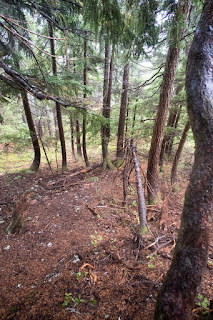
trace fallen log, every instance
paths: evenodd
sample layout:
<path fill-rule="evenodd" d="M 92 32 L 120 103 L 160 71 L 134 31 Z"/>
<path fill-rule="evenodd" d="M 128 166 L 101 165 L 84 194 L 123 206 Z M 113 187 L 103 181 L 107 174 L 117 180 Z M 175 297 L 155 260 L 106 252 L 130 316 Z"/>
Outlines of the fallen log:
<path fill-rule="evenodd" d="M 89 172 L 93 170 L 102 166 L 102 163 L 94 163 L 94 164 L 88 167 L 81 169 L 80 170 L 73 173 L 69 175 L 66 175 L 66 177 L 62 179 L 60 179 L 58 180 L 47 184 L 47 186 L 53 186 L 57 185 L 62 182 L 64 183 L 64 181 L 70 178 L 77 176 L 81 174 L 84 174 Z"/>

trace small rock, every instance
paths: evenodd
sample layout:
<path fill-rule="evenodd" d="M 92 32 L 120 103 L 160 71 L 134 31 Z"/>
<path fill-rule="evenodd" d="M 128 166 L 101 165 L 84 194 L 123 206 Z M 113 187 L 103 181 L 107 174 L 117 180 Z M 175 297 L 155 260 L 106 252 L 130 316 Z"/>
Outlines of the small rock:
<path fill-rule="evenodd" d="M 8 246 L 4 247 L 4 250 L 8 251 L 9 250 L 11 246 L 10 245 L 6 245 Z"/>
<path fill-rule="evenodd" d="M 79 256 L 78 255 L 74 255 L 74 258 L 73 263 L 76 263 L 80 261 Z"/>
<path fill-rule="evenodd" d="M 47 247 L 52 247 L 52 243 L 50 241 L 47 245 Z"/>

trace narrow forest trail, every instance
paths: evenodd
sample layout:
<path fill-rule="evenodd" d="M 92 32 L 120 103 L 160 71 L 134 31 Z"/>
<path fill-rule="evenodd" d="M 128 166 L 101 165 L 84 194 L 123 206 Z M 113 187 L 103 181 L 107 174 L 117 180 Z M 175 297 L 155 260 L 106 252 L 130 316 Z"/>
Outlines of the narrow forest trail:
<path fill-rule="evenodd" d="M 152 320 L 156 296 L 170 263 L 180 220 L 186 181 L 182 181 L 181 193 L 171 191 L 164 202 L 164 220 L 159 230 L 159 217 L 162 205 L 148 208 L 148 222 L 150 233 L 143 242 L 143 247 L 136 262 L 138 251 L 135 239 L 138 224 L 135 186 L 134 177 L 131 177 L 132 190 L 129 196 L 131 207 L 125 211 L 122 204 L 122 170 L 103 171 L 99 168 L 88 173 L 74 174 L 75 170 L 59 175 L 49 175 L 45 171 L 33 174 L 13 174 L 0 177 L 0 244 L 0 265 L 1 269 L 0 280 L 0 319 L 116 319 L 135 319 Z M 6 236 L 4 232 L 11 218 L 12 212 L 18 199 L 26 192 L 31 194 L 31 200 L 24 214 L 25 221 L 20 234 Z M 201 291 L 207 298 L 211 299 L 213 267 L 209 262 L 202 286 Z M 210 252 L 210 262 L 213 261 L 213 249 L 211 245 Z M 163 188 L 166 196 L 168 190 L 166 184 Z M 66 292 L 72 294 L 65 299 Z"/>

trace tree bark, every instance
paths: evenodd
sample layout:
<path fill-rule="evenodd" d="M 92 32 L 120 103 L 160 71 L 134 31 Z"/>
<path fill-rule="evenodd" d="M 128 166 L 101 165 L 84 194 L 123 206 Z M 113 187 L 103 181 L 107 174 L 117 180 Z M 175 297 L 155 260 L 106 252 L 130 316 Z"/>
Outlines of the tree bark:
<path fill-rule="evenodd" d="M 117 164 L 118 166 L 123 159 L 124 155 L 124 134 L 125 122 L 128 96 L 129 76 L 129 63 L 127 63 L 124 68 L 123 78 L 123 82 L 121 100 L 120 111 L 118 128 L 117 145 L 117 155 L 116 153 L 117 160 Z"/>
<path fill-rule="evenodd" d="M 32 142 L 34 151 L 34 158 L 33 162 L 30 167 L 30 170 L 37 171 L 38 171 L 40 164 L 40 160 L 41 156 L 39 143 L 33 120 L 32 116 L 28 99 L 27 94 L 24 90 L 21 94 L 24 108 L 26 118 L 29 129 Z"/>
<path fill-rule="evenodd" d="M 159 100 L 159 104 L 153 130 L 153 134 L 149 153 L 147 173 L 147 177 L 149 185 L 148 192 L 148 203 L 151 204 L 156 203 L 158 199 L 158 182 L 159 164 L 159 160 L 161 149 L 162 141 L 166 118 L 171 97 L 171 93 L 174 82 L 180 51 L 179 43 L 178 42 L 182 35 L 184 31 L 184 27 L 181 28 L 179 18 L 184 16 L 186 20 L 187 18 L 191 2 L 182 0 L 178 2 L 178 7 L 175 13 L 173 23 L 173 34 L 175 38 L 175 43 L 171 44 L 168 51 L 166 62 L 161 89 Z"/>
<path fill-rule="evenodd" d="M 50 137 L 51 135 L 51 138 L 53 134 L 52 131 L 52 126 L 50 112 L 49 107 L 47 104 L 45 108 L 46 112 L 47 120 L 47 125 Z"/>
<path fill-rule="evenodd" d="M 161 167 L 163 166 L 164 154 L 165 154 L 170 157 L 173 144 L 174 136 L 174 132 L 170 132 L 166 134 L 165 135 L 162 142 L 160 157 L 159 162 L 159 166 Z M 176 106 L 170 109 L 168 120 L 167 123 L 167 128 L 172 128 L 176 129 L 180 116 L 180 114 L 181 106 Z"/>
<path fill-rule="evenodd" d="M 77 153 L 79 157 L 82 157 L 81 145 L 80 130 L 79 122 L 76 118 L 76 141 L 77 149 Z"/>
<path fill-rule="evenodd" d="M 57 120 L 59 131 L 59 136 L 61 145 L 62 161 L 62 171 L 66 170 L 67 168 L 67 162 L 66 149 L 64 133 L 62 117 L 60 103 L 58 102 L 56 102 L 56 108 Z M 51 37 L 50 41 L 50 45 L 52 58 L 52 67 L 53 75 L 57 76 L 57 68 L 55 54 L 55 50 L 53 28 L 52 24 L 49 20 L 48 22 L 49 32 L 49 36 Z"/>
<path fill-rule="evenodd" d="M 90 165 L 89 162 L 87 154 L 86 141 L 86 120 L 87 116 L 85 112 L 83 115 L 83 120 L 82 137 L 82 145 L 84 160 L 87 167 Z M 88 40 L 84 39 L 84 56 L 85 60 L 84 65 L 84 84 L 85 88 L 87 84 L 87 59 L 86 61 L 87 55 L 87 41 Z M 86 87 L 85 90 L 84 94 L 83 96 L 85 100 L 87 96 L 86 91 Z"/>
<path fill-rule="evenodd" d="M 73 120 L 71 114 L 70 115 L 70 127 L 71 141 L 71 148 L 73 157 L 75 158 L 75 154 L 74 141 L 74 129 Z"/>
<path fill-rule="evenodd" d="M 103 96 L 103 109 L 102 113 L 104 117 L 108 122 L 102 125 L 101 131 L 102 145 L 103 168 L 104 169 L 109 168 L 113 168 L 113 166 L 109 158 L 108 151 L 108 147 L 110 135 L 110 126 L 109 122 L 110 116 L 110 108 L 111 96 L 112 80 L 113 62 L 111 58 L 110 69 L 109 66 L 109 45 L 107 40 L 105 43 L 105 56 L 104 71 L 104 75 Z"/>
<path fill-rule="evenodd" d="M 189 184 L 186 192 L 184 205 L 178 237 L 173 259 L 170 268 L 160 291 L 157 301 L 154 320 L 165 320 L 169 319 L 178 320 L 187 320 L 191 319 L 191 311 L 193 307 L 194 300 L 197 294 L 197 289 L 201 282 L 202 276 L 207 263 L 209 240 L 211 232 L 213 217 L 213 163 L 212 159 L 213 149 L 213 92 L 212 88 L 213 78 L 213 61 L 212 57 L 213 47 L 213 35 L 212 20 L 213 4 L 212 0 L 206 0 L 204 6 L 200 21 L 197 28 L 188 57 L 186 79 L 186 87 L 188 111 L 190 122 L 194 136 L 195 142 L 195 159 Z"/>
<path fill-rule="evenodd" d="M 190 124 L 189 120 L 186 124 L 183 132 L 180 141 L 177 151 L 176 151 L 173 163 L 171 173 L 171 185 L 176 184 L 177 182 L 177 168 L 180 158 L 182 152 L 187 136 L 187 134 L 190 128 Z"/>
<path fill-rule="evenodd" d="M 137 155 L 135 146 L 132 146 L 132 150 L 133 160 L 135 168 L 136 182 L 138 198 L 138 208 L 139 218 L 140 224 L 138 234 L 140 237 L 147 233 L 148 228 L 147 230 L 146 211 L 146 206 L 143 188 L 142 181 L 140 165 Z"/>

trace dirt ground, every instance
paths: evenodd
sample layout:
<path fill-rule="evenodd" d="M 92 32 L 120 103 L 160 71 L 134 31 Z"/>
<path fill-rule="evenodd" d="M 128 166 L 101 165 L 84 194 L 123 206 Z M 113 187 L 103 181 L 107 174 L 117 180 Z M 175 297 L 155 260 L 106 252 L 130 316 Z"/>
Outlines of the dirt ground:
<path fill-rule="evenodd" d="M 133 173 L 129 197 L 130 206 L 128 210 L 123 207 L 122 180 L 122 170 L 103 171 L 99 168 L 87 173 L 79 173 L 79 168 L 75 169 L 59 175 L 52 175 L 45 168 L 38 173 L 23 174 L 25 173 L 9 174 L 0 177 L 0 319 L 87 319 L 134 320 L 139 319 L 152 320 L 157 294 L 170 264 L 179 226 L 185 190 L 190 171 L 183 171 L 179 191 L 171 192 L 164 177 L 161 187 L 164 201 L 157 206 L 147 207 L 149 234 L 143 241 L 139 252 L 136 237 L 138 224 L 137 207 L 137 196 Z M 213 244 L 211 239 L 208 263 L 200 290 L 200 302 L 212 299 L 213 286 L 212 282 L 213 270 Z M 19 234 L 5 235 L 5 230 L 11 220 L 15 206 L 19 203 L 19 210 L 22 205 L 19 201 L 30 193 L 30 199 L 23 205 L 24 223 Z M 196 304 L 193 319 L 199 318 L 199 311 L 206 311 Z M 163 220 L 158 219 L 163 212 Z"/>

